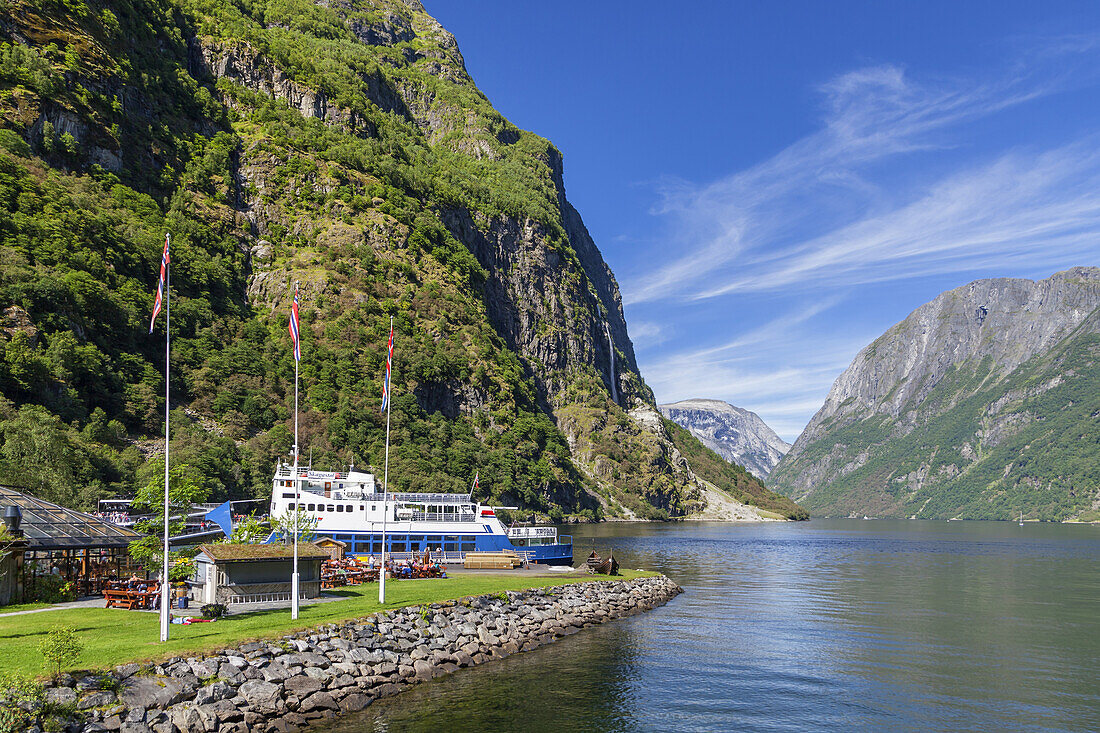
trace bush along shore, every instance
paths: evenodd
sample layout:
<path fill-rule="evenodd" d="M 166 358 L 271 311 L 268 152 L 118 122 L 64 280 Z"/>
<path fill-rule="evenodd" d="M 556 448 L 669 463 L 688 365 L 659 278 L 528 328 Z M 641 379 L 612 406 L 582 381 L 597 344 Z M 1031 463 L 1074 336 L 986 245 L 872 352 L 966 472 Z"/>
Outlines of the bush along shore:
<path fill-rule="evenodd" d="M 405 688 L 467 667 L 537 648 L 585 627 L 659 607 L 683 590 L 664 575 L 625 580 L 582 583 L 480 596 L 388 611 L 368 617 L 300 632 L 272 641 L 251 642 L 204 657 L 173 658 L 158 664 L 127 664 L 108 671 L 61 675 L 46 692 L 29 730 L 109 731 L 171 733 L 178 731 L 288 731 L 364 708 L 376 699 L 398 693 Z"/>

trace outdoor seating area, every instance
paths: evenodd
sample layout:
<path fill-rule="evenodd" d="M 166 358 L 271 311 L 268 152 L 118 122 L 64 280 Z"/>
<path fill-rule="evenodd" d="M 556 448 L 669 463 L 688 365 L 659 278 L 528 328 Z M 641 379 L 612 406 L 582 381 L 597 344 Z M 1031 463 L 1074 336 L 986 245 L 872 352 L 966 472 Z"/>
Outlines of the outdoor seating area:
<path fill-rule="evenodd" d="M 321 573 L 321 588 L 327 589 L 370 582 L 377 582 L 379 578 L 379 567 L 374 557 L 370 556 L 366 559 L 354 557 L 340 560 L 330 559 L 323 563 Z M 437 559 L 433 560 L 428 552 L 421 557 L 412 557 L 408 559 L 395 561 L 391 559 L 386 560 L 387 578 L 396 579 L 446 578 L 446 566 Z"/>
<path fill-rule="evenodd" d="M 106 601 L 106 608 L 123 608 L 129 610 L 143 610 L 160 609 L 160 589 L 158 581 L 143 580 L 133 577 L 126 581 L 109 581 L 103 591 L 103 595 Z"/>
<path fill-rule="evenodd" d="M 365 582 L 378 581 L 378 574 L 377 569 L 368 567 L 352 558 L 345 560 L 330 559 L 323 563 L 321 569 L 321 589 L 329 589 L 344 586 L 358 585 Z"/>
<path fill-rule="evenodd" d="M 110 582 L 134 574 L 145 576 L 145 570 L 133 562 L 128 554 L 128 544 L 143 535 L 127 528 L 120 527 L 93 515 L 69 509 L 4 486 L 0 486 L 0 507 L 13 518 L 13 530 L 21 541 L 10 587 L 0 600 L 11 603 L 45 600 L 51 602 L 101 594 L 106 590 Z"/>
<path fill-rule="evenodd" d="M 426 553 L 419 563 L 413 559 L 395 563 L 387 561 L 387 577 L 397 579 L 442 578 L 447 578 L 446 567 L 438 561 L 431 561 Z"/>

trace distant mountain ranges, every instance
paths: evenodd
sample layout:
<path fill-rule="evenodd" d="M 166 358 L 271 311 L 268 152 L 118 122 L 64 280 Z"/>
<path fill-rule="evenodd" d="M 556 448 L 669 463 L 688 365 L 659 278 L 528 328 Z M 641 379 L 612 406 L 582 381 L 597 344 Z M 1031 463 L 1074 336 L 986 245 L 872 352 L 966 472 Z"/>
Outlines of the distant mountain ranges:
<path fill-rule="evenodd" d="M 791 446 L 783 440 L 755 413 L 719 400 L 691 399 L 674 403 L 660 405 L 659 409 L 666 417 L 687 429 L 706 446 L 730 462 L 742 465 L 753 474 L 765 479 Z"/>
<path fill-rule="evenodd" d="M 853 516 L 982 519 L 1100 520 L 1100 268 L 1077 267 L 1039 281 L 1005 278 L 980 280 L 942 294 L 916 310 L 861 351 L 834 384 L 824 404 L 792 447 L 784 443 L 755 414 L 716 400 L 692 400 L 661 406 L 661 411 L 729 461 L 740 463 L 817 516 Z"/>
<path fill-rule="evenodd" d="M 769 476 L 771 487 L 792 497 L 816 515 L 980 519 L 1009 519 L 1018 516 L 1041 520 L 1100 519 L 1100 268 L 1077 267 L 1039 281 L 1006 278 L 979 280 L 942 294 L 916 310 L 860 352 L 832 386 L 824 405 Z"/>

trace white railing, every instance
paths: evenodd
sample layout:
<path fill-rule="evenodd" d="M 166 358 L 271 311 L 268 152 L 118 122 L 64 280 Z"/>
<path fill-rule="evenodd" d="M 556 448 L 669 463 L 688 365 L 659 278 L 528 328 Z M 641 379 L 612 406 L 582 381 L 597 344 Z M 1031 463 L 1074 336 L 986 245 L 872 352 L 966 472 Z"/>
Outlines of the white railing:
<path fill-rule="evenodd" d="M 472 513 L 463 513 L 459 514 L 431 512 L 412 512 L 409 517 L 413 521 L 428 521 L 451 522 L 471 522 L 476 521 L 476 515 Z"/>

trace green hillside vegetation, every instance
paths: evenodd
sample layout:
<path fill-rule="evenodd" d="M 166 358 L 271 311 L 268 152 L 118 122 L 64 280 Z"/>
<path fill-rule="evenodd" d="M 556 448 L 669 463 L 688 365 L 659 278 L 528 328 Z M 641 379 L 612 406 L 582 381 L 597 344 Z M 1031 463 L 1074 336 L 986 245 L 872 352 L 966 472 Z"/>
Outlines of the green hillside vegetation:
<path fill-rule="evenodd" d="M 916 516 L 920 518 L 1013 519 L 1022 511 L 1025 518 L 1042 520 L 1091 519 L 1097 514 L 1092 502 L 1100 481 L 1100 431 L 1096 430 L 1100 406 L 1100 311 L 1093 313 L 1076 331 L 1050 352 L 1034 357 L 1007 376 L 1000 375 L 990 358 L 960 365 L 947 374 L 917 409 L 920 415 L 939 413 L 946 404 L 954 407 L 926 421 L 918 418 L 918 426 L 905 436 L 890 438 L 896 422 L 882 415 L 828 431 L 827 439 L 808 445 L 798 461 L 820 461 L 838 445 L 843 455 L 869 449 L 871 457 L 866 464 L 818 489 L 802 503 L 814 514 L 834 516 L 855 513 L 877 516 Z M 1017 425 L 994 443 L 986 436 L 998 416 L 1014 415 Z M 915 490 L 905 478 L 917 472 L 927 472 L 923 487 Z M 995 414 L 989 407 L 999 403 Z"/>
<path fill-rule="evenodd" d="M 121 0 L 0 0 L 0 480 L 70 506 L 88 508 L 100 497 L 131 493 L 160 470 L 158 436 L 162 430 L 164 317 L 147 333 L 164 232 L 172 232 L 172 452 L 197 472 L 212 501 L 269 494 L 273 463 L 290 452 L 294 368 L 287 330 L 290 291 L 297 280 L 302 286 L 302 444 L 316 466 L 381 466 L 385 437 L 379 398 L 389 318 L 397 327 L 390 479 L 397 490 L 466 491 L 476 471 L 487 500 L 524 507 L 554 518 L 598 518 L 606 507 L 629 501 L 647 517 L 676 516 L 692 508 L 690 492 L 662 475 L 644 476 L 652 441 L 636 429 L 625 432 L 613 482 L 594 479 L 577 461 L 607 456 L 584 435 L 572 449 L 556 418 L 572 404 L 602 403 L 612 422 L 627 419 L 606 397 L 599 372 L 584 363 L 556 379 L 585 389 L 547 394 L 532 364 L 491 324 L 486 283 L 490 274 L 454 231 L 453 221 L 465 217 L 482 227 L 511 220 L 537 230 L 562 264 L 562 280 L 579 292 L 593 292 L 563 225 L 558 185 L 560 154 L 548 141 L 508 124 L 468 79 L 459 56 L 425 15 L 384 0 L 327 7 L 303 0 Z M 286 83 L 323 96 L 332 121 L 306 117 L 283 99 L 206 68 L 205 58 L 219 53 L 252 70 L 281 68 Z M 376 26 L 400 37 L 388 45 L 367 45 L 350 30 L 356 23 Z M 624 375 L 640 396 L 653 399 L 637 374 Z M 572 313 L 606 317 L 578 300 Z M 743 480 L 730 474 L 734 491 L 746 491 Z M 405 100 L 423 106 L 413 116 Z"/>

